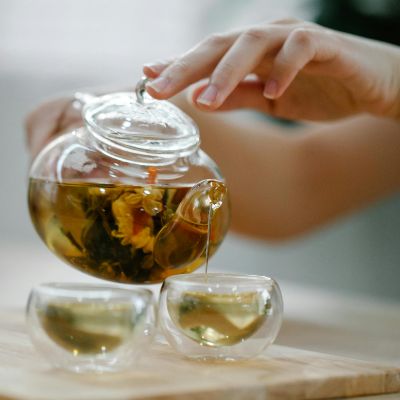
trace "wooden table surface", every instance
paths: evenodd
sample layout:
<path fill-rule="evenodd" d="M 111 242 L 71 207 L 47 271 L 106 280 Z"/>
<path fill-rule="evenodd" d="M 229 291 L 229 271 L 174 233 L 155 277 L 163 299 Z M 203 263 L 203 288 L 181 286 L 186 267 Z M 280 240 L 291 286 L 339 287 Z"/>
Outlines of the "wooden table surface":
<path fill-rule="evenodd" d="M 206 389 L 214 388 L 214 398 L 220 398 L 218 388 L 222 386 L 232 399 L 267 398 L 264 390 L 252 392 L 271 379 L 271 374 L 281 381 L 277 387 L 292 388 L 281 374 L 281 369 L 306 379 L 307 396 L 314 396 L 326 385 L 337 386 L 337 378 L 325 381 L 332 364 L 337 374 L 345 372 L 346 390 L 354 390 L 354 374 L 372 369 L 374 376 L 372 381 L 375 388 L 379 386 L 378 392 L 388 389 L 386 370 L 395 382 L 400 365 L 400 305 L 375 299 L 372 294 L 369 298 L 361 298 L 310 287 L 303 287 L 287 282 L 280 282 L 285 302 L 284 322 L 276 343 L 284 347 L 272 347 L 266 354 L 262 362 L 255 360 L 242 366 L 250 375 L 252 387 L 239 390 L 236 386 L 244 372 L 238 372 L 230 366 L 210 366 L 206 369 L 190 362 L 184 361 L 161 345 L 155 347 L 152 353 L 157 361 L 149 357 L 142 359 L 141 365 L 145 372 L 133 372 L 112 377 L 93 377 L 87 382 L 83 378 L 69 376 L 65 381 L 64 374 L 53 370 L 36 354 L 24 331 L 22 311 L 31 287 L 43 281 L 82 281 L 91 282 L 95 280 L 64 265 L 40 245 L 0 244 L 4 272 L 0 284 L 0 303 L 3 307 L 0 322 L 0 399 L 67 399 L 111 399 L 115 398 L 134 399 L 129 392 L 131 379 L 138 386 L 148 384 L 154 377 L 149 373 L 154 370 L 153 364 L 159 365 L 157 382 L 161 384 L 170 374 L 171 365 L 180 365 L 179 372 L 184 375 L 174 387 L 181 393 L 180 398 L 185 399 L 185 382 L 189 382 L 189 377 L 194 377 L 199 386 L 204 386 L 208 400 L 213 398 Z M 361 398 L 364 400 L 389 400 L 400 399 L 400 393 Z M 351 361 L 343 358 L 354 358 L 372 362 L 374 365 Z M 47 397 L 33 395 L 40 388 L 47 392 Z M 80 388 L 78 397 L 70 387 Z M 167 398 L 166 393 L 162 393 L 153 398 Z M 6 309 L 19 309 L 17 313 L 9 313 Z M 307 351 L 292 350 L 287 347 L 300 348 Z M 376 363 L 390 366 L 377 368 Z M 202 397 L 191 396 L 187 397 L 196 400 Z M 202 385 L 208 378 L 209 386 Z M 318 354 L 327 352 L 330 356 Z M 290 361 L 290 367 L 283 363 Z M 171 372 L 173 379 L 177 375 Z M 112 397 L 109 390 L 114 390 Z"/>
<path fill-rule="evenodd" d="M 0 310 L 0 398 L 16 400 L 41 399 L 46 400 L 82 400 L 91 399 L 128 400 L 151 399 L 164 400 L 175 399 L 180 400 L 193 399 L 200 400 L 227 399 L 232 400 L 247 399 L 313 399 L 345 397 L 400 392 L 400 367 L 388 366 L 281 346 L 272 346 L 260 357 L 244 362 L 225 363 L 221 362 L 202 362 L 186 360 L 177 354 L 166 344 L 159 341 L 155 343 L 131 371 L 120 373 L 78 375 L 53 369 L 36 353 L 27 336 L 22 310 Z"/>

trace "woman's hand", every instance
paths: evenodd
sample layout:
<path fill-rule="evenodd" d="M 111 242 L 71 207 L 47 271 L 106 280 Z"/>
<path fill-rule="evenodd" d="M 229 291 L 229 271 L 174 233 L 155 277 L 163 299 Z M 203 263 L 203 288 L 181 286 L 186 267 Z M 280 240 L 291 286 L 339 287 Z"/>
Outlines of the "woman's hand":
<path fill-rule="evenodd" d="M 73 98 L 64 97 L 42 103 L 26 117 L 25 124 L 27 143 L 29 149 L 32 156 L 34 156 L 50 141 L 63 132 L 69 131 L 82 125 L 81 112 L 73 107 Z"/>
<path fill-rule="evenodd" d="M 212 35 L 181 56 L 171 61 L 144 65 L 144 74 L 153 80 L 147 84 L 147 91 L 157 99 L 168 99 L 188 86 L 205 78 L 209 79 L 197 84 L 191 95 L 194 104 L 204 110 L 229 110 L 239 108 L 253 108 L 283 118 L 305 120 L 330 120 L 364 112 L 387 117 L 400 118 L 400 49 L 395 46 L 330 30 L 312 23 L 294 20 L 281 20 L 230 33 Z"/>

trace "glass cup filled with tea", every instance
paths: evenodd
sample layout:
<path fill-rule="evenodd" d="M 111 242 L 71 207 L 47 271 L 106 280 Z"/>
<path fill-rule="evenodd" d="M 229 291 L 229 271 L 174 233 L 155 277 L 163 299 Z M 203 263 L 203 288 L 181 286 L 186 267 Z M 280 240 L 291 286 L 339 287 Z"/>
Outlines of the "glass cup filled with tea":
<path fill-rule="evenodd" d="M 178 108 L 168 101 L 157 101 L 145 93 L 145 81 L 140 81 L 135 92 L 114 93 L 99 97 L 78 95 L 82 109 L 83 127 L 64 134 L 51 142 L 38 154 L 31 167 L 28 199 L 31 218 L 37 232 L 49 249 L 68 264 L 84 272 L 106 280 L 130 284 L 162 282 L 167 276 L 191 272 L 203 265 L 207 254 L 212 255 L 219 247 L 227 233 L 230 217 L 228 194 L 214 201 L 215 195 L 226 192 L 225 181 L 214 161 L 201 150 L 199 131 L 194 122 Z"/>
<path fill-rule="evenodd" d="M 274 280 L 268 277 L 260 276 L 210 273 L 173 276 L 166 279 L 161 289 L 159 317 L 162 330 L 167 340 L 174 349 L 186 357 L 203 360 L 209 359 L 236 360 L 251 358 L 259 354 L 274 341 L 280 329 L 283 312 L 283 302 L 279 286 Z"/>
<path fill-rule="evenodd" d="M 26 316 L 28 331 L 32 341 L 37 349 L 54 367 L 75 372 L 99 372 L 123 370 L 132 366 L 151 343 L 154 334 L 156 322 L 156 311 L 155 302 L 151 291 L 143 288 L 123 288 L 115 286 L 103 285 L 68 283 L 47 283 L 35 287 L 30 294 L 26 311 Z"/>

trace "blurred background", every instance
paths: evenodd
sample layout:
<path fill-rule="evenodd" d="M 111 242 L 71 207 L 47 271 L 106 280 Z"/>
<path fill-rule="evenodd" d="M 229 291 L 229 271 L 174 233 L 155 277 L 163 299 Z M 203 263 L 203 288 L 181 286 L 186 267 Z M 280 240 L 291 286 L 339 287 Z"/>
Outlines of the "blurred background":
<path fill-rule="evenodd" d="M 27 210 L 26 197 L 29 157 L 25 148 L 23 122 L 28 111 L 43 100 L 64 94 L 71 94 L 78 89 L 94 87 L 133 87 L 140 76 L 142 64 L 180 53 L 211 32 L 224 30 L 264 20 L 292 16 L 309 19 L 319 18 L 323 22 L 333 24 L 346 22 L 349 29 L 361 28 L 368 18 L 385 21 L 383 32 L 391 32 L 388 24 L 390 1 L 352 1 L 326 0 L 322 2 L 302 0 L 205 0 L 194 2 L 182 0 L 154 0 L 150 2 L 135 0 L 12 0 L 0 0 L 0 118 L 2 131 L 0 137 L 0 168 L 1 180 L 0 193 L 0 304 L 24 304 L 30 287 L 39 282 L 63 279 L 80 281 L 92 279 L 64 265 L 45 248 L 32 228 Z M 272 245 L 231 234 L 211 262 L 210 268 L 271 275 L 277 279 L 328 293 L 359 294 L 364 297 L 400 300 L 400 196 L 394 196 L 300 239 L 279 245 Z M 364 19 L 351 23 L 351 17 L 346 7 L 350 4 L 364 15 Z M 394 25 L 393 35 L 398 34 L 398 25 Z"/>

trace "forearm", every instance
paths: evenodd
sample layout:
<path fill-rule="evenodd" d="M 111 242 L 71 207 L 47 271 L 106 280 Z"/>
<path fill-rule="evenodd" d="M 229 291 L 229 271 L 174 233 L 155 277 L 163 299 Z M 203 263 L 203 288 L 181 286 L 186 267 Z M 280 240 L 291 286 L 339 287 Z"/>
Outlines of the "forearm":
<path fill-rule="evenodd" d="M 285 135 L 285 128 L 263 122 L 233 121 L 225 114 L 213 114 L 196 111 L 181 98 L 177 102 L 198 122 L 201 132 L 202 146 L 218 163 L 227 179 L 231 195 L 233 214 L 232 228 L 240 232 L 271 240 L 283 240 L 307 232 L 353 210 L 366 205 L 400 188 L 400 126 L 398 122 L 367 117 L 359 118 L 329 125 L 299 128 L 297 134 Z"/>
<path fill-rule="evenodd" d="M 320 128 L 315 128 L 302 138 L 299 148 L 302 154 L 298 158 L 301 162 L 303 177 L 299 179 L 304 181 L 307 188 L 304 203 L 297 206 L 304 208 L 303 227 L 310 228 L 366 206 L 379 199 L 394 193 L 400 189 L 400 123 L 393 120 L 368 117 L 360 117 L 355 119 L 344 121 Z"/>

